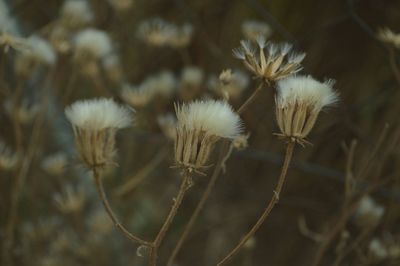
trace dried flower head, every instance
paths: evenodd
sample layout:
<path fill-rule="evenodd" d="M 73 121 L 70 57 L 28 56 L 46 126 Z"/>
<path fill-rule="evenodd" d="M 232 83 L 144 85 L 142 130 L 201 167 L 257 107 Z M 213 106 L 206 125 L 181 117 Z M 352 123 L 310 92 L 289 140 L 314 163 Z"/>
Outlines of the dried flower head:
<path fill-rule="evenodd" d="M 167 98 L 171 97 L 176 90 L 177 86 L 177 82 L 173 74 L 169 71 L 163 71 L 147 78 L 138 86 L 132 86 L 128 84 L 123 85 L 121 92 L 121 96 L 123 100 L 132 106 L 138 108 L 144 107 L 157 96 Z"/>
<path fill-rule="evenodd" d="M 217 94 L 227 100 L 231 99 L 235 100 L 239 98 L 244 90 L 246 89 L 249 83 L 249 77 L 244 73 L 240 71 L 231 72 L 233 71 L 231 69 L 227 69 L 222 71 L 218 79 L 214 76 L 210 77 L 208 83 L 209 88 Z"/>
<path fill-rule="evenodd" d="M 388 28 L 383 28 L 378 31 L 378 38 L 384 42 L 395 47 L 395 48 L 400 49 L 400 34 L 394 32 Z"/>
<path fill-rule="evenodd" d="M 160 115 L 157 117 L 157 121 L 159 126 L 166 137 L 170 139 L 174 139 L 175 137 L 177 124 L 177 120 L 175 116 L 171 113 L 167 113 L 167 114 Z"/>
<path fill-rule="evenodd" d="M 247 148 L 248 146 L 248 139 L 250 135 L 250 133 L 246 133 L 248 134 L 242 134 L 233 139 L 233 140 L 232 144 L 235 149 L 239 150 L 243 150 Z"/>
<path fill-rule="evenodd" d="M 66 0 L 61 7 L 60 18 L 62 25 L 70 29 L 74 29 L 82 27 L 89 24 L 93 21 L 94 17 L 93 13 L 88 1 L 84 0 Z"/>
<path fill-rule="evenodd" d="M 16 63 L 16 72 L 20 75 L 25 76 L 29 76 L 34 68 L 39 65 L 50 66 L 54 65 L 56 61 L 57 57 L 52 45 L 42 38 L 38 36 L 33 35 L 26 40 L 27 49 L 21 50 L 21 52 L 17 54 Z"/>
<path fill-rule="evenodd" d="M 277 45 L 272 43 L 266 43 L 266 38 L 260 35 L 257 39 L 258 53 L 257 55 L 257 50 L 250 41 L 241 40 L 241 47 L 233 50 L 234 56 L 243 61 L 245 66 L 259 78 L 263 80 L 267 83 L 275 82 L 298 72 L 302 69 L 301 63 L 305 56 L 305 53 L 298 53 L 292 52 L 292 46 L 286 43 Z"/>
<path fill-rule="evenodd" d="M 355 213 L 354 212 L 355 223 L 361 227 L 373 227 L 379 224 L 380 220 L 381 219 L 383 215 L 385 210 L 384 207 L 375 202 L 370 196 L 366 196 L 361 199 L 361 200 Z"/>
<path fill-rule="evenodd" d="M 250 40 L 254 42 L 256 42 L 258 37 L 262 36 L 266 39 L 268 39 L 272 33 L 272 30 L 270 26 L 266 23 L 262 21 L 250 20 L 248 20 L 242 23 L 242 32 L 245 38 Z"/>
<path fill-rule="evenodd" d="M 84 57 L 89 57 L 90 59 L 99 60 L 109 55 L 112 51 L 112 44 L 109 35 L 104 31 L 92 28 L 87 28 L 77 33 L 74 39 L 75 56 L 79 58 Z"/>
<path fill-rule="evenodd" d="M 118 129 L 128 127 L 132 122 L 132 112 L 125 107 L 119 105 L 111 99 L 100 98 L 100 99 L 78 101 L 66 108 L 65 113 L 68 119 L 72 124 L 75 136 L 76 145 L 82 160 L 88 167 L 92 169 L 98 167 L 103 169 L 106 165 L 112 163 L 112 159 L 115 153 L 115 134 Z"/>
<path fill-rule="evenodd" d="M 238 115 L 234 112 L 229 104 L 223 101 L 208 100 L 206 101 L 195 101 L 188 104 L 175 105 L 175 107 L 178 123 L 177 122 L 175 141 L 175 160 L 178 166 L 182 167 L 189 170 L 193 170 L 197 171 L 205 167 L 210 154 L 213 149 L 214 145 L 220 138 L 233 139 L 239 135 L 242 130 L 241 125 L 241 121 Z"/>
<path fill-rule="evenodd" d="M 45 171 L 50 175 L 54 175 L 55 176 L 60 175 L 64 172 L 66 164 L 68 159 L 66 154 L 62 152 L 58 152 L 45 157 L 41 163 L 41 168 Z"/>
<path fill-rule="evenodd" d="M 17 165 L 20 159 L 19 155 L 6 145 L 4 142 L 0 141 L 0 169 L 6 170 L 10 170 L 14 169 Z"/>
<path fill-rule="evenodd" d="M 56 51 L 61 54 L 65 54 L 69 52 L 70 51 L 72 47 L 72 43 L 70 33 L 64 27 L 60 26 L 57 26 L 52 29 L 50 33 L 49 40 L 53 46 Z"/>
<path fill-rule="evenodd" d="M 322 108 L 333 104 L 338 101 L 338 95 L 332 88 L 334 82 L 330 80 L 322 83 L 314 79 L 310 76 L 294 76 L 282 80 L 277 83 L 277 94 L 275 98 L 276 108 L 276 119 L 281 132 L 280 136 L 290 139 L 301 144 L 305 143 L 305 139 L 313 127 Z"/>
<path fill-rule="evenodd" d="M 150 45 L 157 46 L 167 46 L 178 49 L 187 46 L 190 42 L 192 38 L 193 32 L 193 26 L 187 23 L 180 27 L 171 23 L 167 22 L 160 18 L 152 18 L 152 19 L 142 22 L 139 26 L 137 33 L 138 37 Z"/>
<path fill-rule="evenodd" d="M 194 30 L 193 26 L 190 24 L 186 23 L 180 27 L 174 27 L 170 37 L 169 44 L 172 48 L 180 49 L 181 48 L 187 47 L 190 43 L 191 42 Z"/>
<path fill-rule="evenodd" d="M 71 185 L 67 185 L 63 191 L 62 193 L 57 193 L 59 194 L 54 195 L 54 199 L 59 210 L 64 213 L 69 213 L 78 212 L 82 210 L 84 206 L 86 199 L 86 195 L 84 190 L 82 186 L 75 188 Z"/>
<path fill-rule="evenodd" d="M 133 86 L 129 84 L 124 84 L 122 87 L 120 94 L 121 97 L 126 103 L 135 108 L 141 108 L 145 106 L 154 98 L 154 94 L 152 90 L 147 90 L 149 89 L 139 86 L 140 87 Z"/>

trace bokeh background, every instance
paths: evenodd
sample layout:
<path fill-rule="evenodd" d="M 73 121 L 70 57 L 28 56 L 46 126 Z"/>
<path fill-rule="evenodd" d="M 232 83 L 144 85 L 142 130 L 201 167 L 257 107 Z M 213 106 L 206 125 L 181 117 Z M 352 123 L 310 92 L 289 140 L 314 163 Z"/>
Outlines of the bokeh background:
<path fill-rule="evenodd" d="M 321 80 L 328 78 L 336 80 L 335 89 L 340 93 L 340 103 L 320 115 L 318 122 L 308 139 L 313 145 L 297 147 L 279 203 L 257 234 L 229 264 L 250 266 L 279 265 L 311 265 L 322 246 L 327 243 L 328 236 L 332 236 L 319 265 L 398 265 L 400 265 L 399 113 L 400 85 L 398 66 L 399 49 L 381 41 L 376 35 L 380 28 L 387 27 L 395 32 L 400 31 L 400 1 L 392 0 L 272 0 L 266 1 L 240 0 L 158 0 L 97 0 L 87 1 L 94 18 L 90 22 L 68 31 L 66 42 L 72 46 L 67 52 L 58 52 L 50 38 L 60 22 L 63 1 L 23 0 L 1 0 L 0 8 L 2 36 L 0 44 L 5 47 L 5 31 L 22 42 L 31 35 L 37 35 L 50 42 L 58 57 L 50 66 L 36 65 L 24 76 L 18 72 L 18 58 L 25 48 L 1 51 L 0 135 L 2 143 L 1 156 L 7 159 L 15 152 L 19 160 L 12 167 L 0 169 L 0 242 L 3 265 L 146 265 L 146 250 L 124 238 L 109 222 L 96 193 L 90 174 L 80 163 L 74 147 L 72 130 L 64 115 L 64 108 L 76 100 L 98 97 L 112 97 L 118 101 L 133 105 L 120 94 L 126 83 L 135 88 L 161 71 L 168 71 L 176 80 L 176 90 L 166 96 L 158 95 L 140 106 L 133 106 L 136 110 L 136 126 L 121 131 L 117 138 L 119 167 L 111 167 L 104 178 L 105 188 L 116 214 L 130 230 L 146 239 L 154 237 L 166 216 L 179 185 L 179 171 L 173 168 L 173 142 L 165 133 L 159 119 L 173 110 L 173 102 L 205 97 L 222 98 L 211 87 L 209 80 L 228 68 L 245 73 L 249 78 L 248 84 L 238 97 L 228 100 L 237 109 L 259 84 L 231 53 L 243 37 L 243 23 L 253 20 L 269 25 L 271 33 L 267 38 L 273 42 L 287 42 L 307 54 L 302 72 Z M 206 204 L 176 260 L 176 265 L 214 265 L 233 247 L 255 222 L 271 197 L 279 174 L 285 146 L 273 133 L 278 133 L 274 110 L 274 87 L 264 88 L 260 96 L 242 116 L 246 132 L 250 133 L 247 148 L 233 151 Z M 83 66 L 75 63 L 73 41 L 75 36 L 84 28 L 95 28 L 106 32 L 111 40 L 117 75 L 115 80 L 103 63 L 99 72 L 86 73 Z M 193 31 L 188 44 L 181 48 L 152 45 L 139 34 L 142 24 L 157 17 L 176 25 L 190 24 Z M 212 172 L 212 166 L 204 176 L 197 176 L 161 248 L 159 264 L 164 265 L 202 194 Z M 354 209 L 366 194 L 385 211 L 375 224 L 363 227 L 358 224 Z M 185 96 L 184 72 L 194 66 L 201 80 L 194 85 L 196 93 Z M 47 163 L 57 169 L 51 173 L 43 161 L 50 158 L 56 159 Z M 374 239 L 382 245 L 377 250 L 370 246 Z M 119 7 L 114 2 L 128 2 L 127 6 Z M 353 188 L 349 195 L 346 191 L 346 184 Z"/>

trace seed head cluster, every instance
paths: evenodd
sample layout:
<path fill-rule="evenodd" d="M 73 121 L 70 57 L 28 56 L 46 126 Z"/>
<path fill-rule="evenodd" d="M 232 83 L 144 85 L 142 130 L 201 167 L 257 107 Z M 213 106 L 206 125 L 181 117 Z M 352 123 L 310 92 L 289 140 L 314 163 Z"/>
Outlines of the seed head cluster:
<path fill-rule="evenodd" d="M 233 50 L 234 56 L 242 60 L 245 66 L 257 77 L 269 84 L 275 82 L 298 72 L 302 69 L 301 63 L 305 57 L 305 53 L 296 53 L 292 51 L 292 46 L 286 43 L 280 44 L 267 43 L 264 36 L 259 36 L 257 39 L 257 48 L 255 48 L 252 42 L 241 40 L 241 47 Z"/>
<path fill-rule="evenodd" d="M 175 108 L 178 122 L 177 122 L 175 142 L 175 158 L 177 165 L 192 170 L 198 170 L 205 167 L 209 157 L 215 144 L 220 138 L 233 139 L 239 135 L 242 130 L 240 117 L 232 110 L 230 105 L 223 101 L 208 100 L 206 101 L 195 101 L 188 104 L 175 105 Z"/>
<path fill-rule="evenodd" d="M 278 125 L 281 131 L 281 136 L 294 140 L 300 143 L 304 143 L 304 140 L 313 127 L 322 108 L 333 104 L 338 101 L 338 96 L 332 87 L 334 82 L 331 80 L 324 82 L 320 82 L 314 79 L 310 76 L 294 76 L 282 80 L 277 83 L 277 93 L 275 98 L 276 108 L 276 116 Z"/>
<path fill-rule="evenodd" d="M 65 113 L 67 118 L 72 124 L 75 136 L 76 145 L 82 160 L 90 169 L 98 167 L 101 168 L 108 164 L 112 163 L 112 159 L 115 153 L 115 134 L 118 129 L 125 128 L 132 124 L 132 112 L 125 107 L 119 105 L 110 99 L 101 98 L 99 99 L 78 101 L 66 108 Z"/>

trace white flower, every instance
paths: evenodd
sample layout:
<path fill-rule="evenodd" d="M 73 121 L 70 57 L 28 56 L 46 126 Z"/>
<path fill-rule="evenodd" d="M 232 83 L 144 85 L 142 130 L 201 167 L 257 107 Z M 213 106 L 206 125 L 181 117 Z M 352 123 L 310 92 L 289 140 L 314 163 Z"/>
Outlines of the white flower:
<path fill-rule="evenodd" d="M 331 105 L 338 101 L 338 95 L 332 88 L 334 81 L 330 80 L 324 82 L 320 82 L 314 79 L 310 76 L 293 76 L 282 80 L 277 83 L 277 97 L 276 95 L 277 104 L 282 108 L 283 108 L 289 105 L 297 104 L 301 104 L 306 105 L 312 108 L 316 111 L 320 111 L 323 107 Z"/>
<path fill-rule="evenodd" d="M 235 113 L 230 105 L 224 101 L 209 100 L 203 101 L 199 100 L 186 104 L 176 106 L 176 111 L 178 122 L 178 127 L 184 128 L 187 130 L 202 131 L 208 134 L 224 138 L 228 138 L 232 139 L 238 136 L 242 131 L 242 124 L 239 116 Z"/>
<path fill-rule="evenodd" d="M 84 55 L 88 55 L 97 59 L 101 59 L 109 55 L 112 51 L 112 44 L 108 34 L 105 32 L 97 29 L 89 28 L 77 33 L 74 39 L 75 49 L 76 56 Z"/>
<path fill-rule="evenodd" d="M 74 126 L 82 129 L 95 130 L 100 130 L 110 128 L 115 128 L 115 129 L 127 127 L 132 124 L 132 118 L 131 111 L 125 107 L 121 106 L 116 103 L 111 99 L 100 98 L 98 99 L 86 100 L 78 101 L 66 108 L 65 113 L 68 119 Z"/>
<path fill-rule="evenodd" d="M 61 8 L 61 19 L 69 26 L 73 27 L 77 27 L 85 25 L 93 21 L 94 16 L 91 8 L 89 4 L 86 0 L 66 0 L 63 4 Z"/>

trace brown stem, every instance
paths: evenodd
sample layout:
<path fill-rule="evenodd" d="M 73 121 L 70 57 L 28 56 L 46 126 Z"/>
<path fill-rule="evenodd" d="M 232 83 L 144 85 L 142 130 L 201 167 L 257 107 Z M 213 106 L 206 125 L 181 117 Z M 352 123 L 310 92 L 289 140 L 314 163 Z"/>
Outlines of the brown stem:
<path fill-rule="evenodd" d="M 237 111 L 237 112 L 239 115 L 243 113 L 248 107 L 256 98 L 261 91 L 263 87 L 264 83 L 262 81 L 259 85 L 249 98 L 241 105 Z"/>
<path fill-rule="evenodd" d="M 287 144 L 286 150 L 285 157 L 280 176 L 276 187 L 274 191 L 274 195 L 272 197 L 263 213 L 255 224 L 247 234 L 243 237 L 235 248 L 223 259 L 216 265 L 218 266 L 223 265 L 235 256 L 243 246 L 257 231 L 263 223 L 270 213 L 271 211 L 279 200 L 279 196 L 285 181 L 287 173 L 292 156 L 295 145 L 295 142 L 291 141 Z"/>
<path fill-rule="evenodd" d="M 173 204 L 169 213 L 160 230 L 152 244 L 152 247 L 150 253 L 149 266 L 156 266 L 157 262 L 158 249 L 162 242 L 167 232 L 173 221 L 187 191 L 191 185 L 191 173 L 185 172 L 183 176 L 183 179 L 177 196 L 174 200 L 174 204 Z"/>
<path fill-rule="evenodd" d="M 96 168 L 94 168 L 93 171 L 93 175 L 95 182 L 97 191 L 101 199 L 103 205 L 107 213 L 116 227 L 129 239 L 133 241 L 135 241 L 142 245 L 149 246 L 151 246 L 151 242 L 146 241 L 130 233 L 119 221 L 115 215 L 109 203 L 103 188 L 102 180 L 100 174 Z"/>
<path fill-rule="evenodd" d="M 195 209 L 184 229 L 182 234 L 179 239 L 167 263 L 168 266 L 172 265 L 175 259 L 193 226 L 205 204 L 211 192 L 222 169 L 229 157 L 225 156 L 229 150 L 229 144 L 226 140 L 221 145 L 219 158 L 215 168 L 211 177 L 207 185 L 206 189 L 203 193 L 200 200 Z M 237 111 L 239 115 L 243 113 L 250 105 L 256 98 L 256 97 L 261 91 L 263 87 L 263 83 L 261 83 L 247 100 L 241 105 Z"/>

